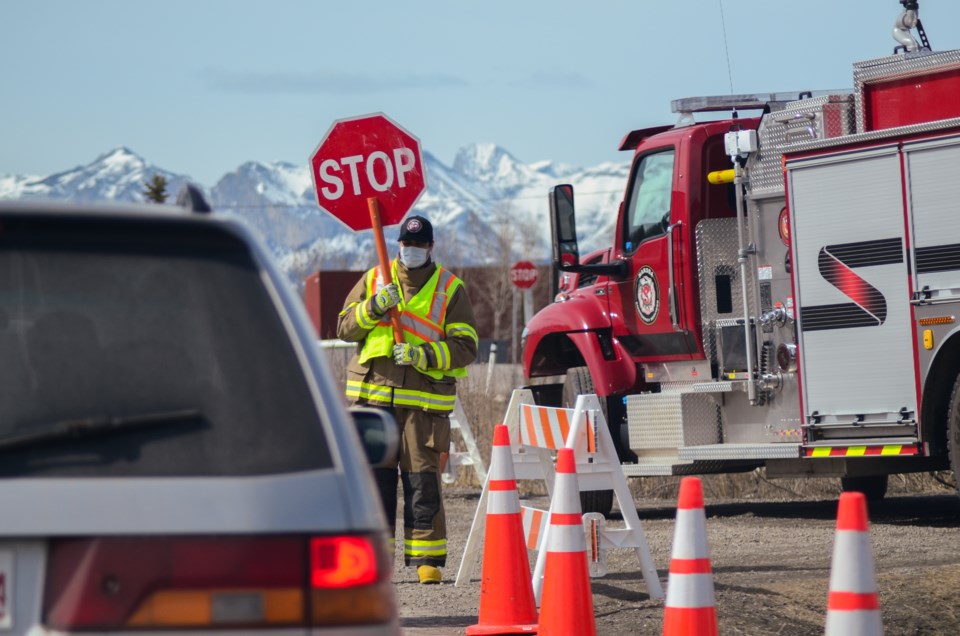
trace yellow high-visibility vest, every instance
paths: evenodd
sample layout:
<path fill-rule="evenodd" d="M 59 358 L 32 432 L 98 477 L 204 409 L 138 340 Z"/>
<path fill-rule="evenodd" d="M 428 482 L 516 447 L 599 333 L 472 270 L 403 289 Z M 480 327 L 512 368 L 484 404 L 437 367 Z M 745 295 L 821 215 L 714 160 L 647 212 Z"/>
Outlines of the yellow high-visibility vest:
<path fill-rule="evenodd" d="M 436 270 L 427 282 L 409 302 L 402 299 L 398 306 L 404 341 L 414 345 L 429 345 L 433 350 L 438 367 L 420 372 L 435 380 L 464 377 L 468 374 L 465 367 L 450 368 L 450 354 L 446 344 L 441 342 L 446 336 L 445 316 L 449 300 L 462 285 L 462 281 L 452 273 L 438 265 Z M 445 412 L 453 411 L 455 396 L 401 388 L 393 388 L 354 381 L 347 381 L 347 396 L 355 399 L 359 398 L 369 402 L 396 405 Z M 392 357 L 394 338 L 392 324 L 386 314 L 367 335 L 359 355 L 359 362 L 363 364 L 376 357 Z M 383 284 L 378 266 L 367 272 L 365 281 L 367 298 L 373 297 Z M 395 258 L 391 265 L 393 280 L 397 280 L 397 263 Z"/>

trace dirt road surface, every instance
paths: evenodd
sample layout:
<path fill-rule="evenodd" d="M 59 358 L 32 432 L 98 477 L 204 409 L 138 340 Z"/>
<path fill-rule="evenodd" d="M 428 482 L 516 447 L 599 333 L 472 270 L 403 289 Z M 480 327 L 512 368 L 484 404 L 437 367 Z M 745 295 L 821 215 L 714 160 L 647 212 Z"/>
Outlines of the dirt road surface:
<path fill-rule="evenodd" d="M 721 634 L 803 636 L 823 633 L 837 504 L 837 500 L 771 501 L 707 501 L 707 528 Z M 871 537 L 884 627 L 886 636 L 960 634 L 960 499 L 952 495 L 894 496 L 870 507 Z M 447 490 L 445 496 L 451 552 L 444 582 L 438 586 L 420 586 L 413 569 L 403 567 L 399 558 L 393 578 L 406 636 L 440 636 L 464 634 L 467 627 L 476 623 L 480 591 L 479 576 L 466 586 L 454 587 L 454 580 L 480 494 L 475 490 Z M 649 599 L 635 554 L 627 549 L 608 552 L 609 575 L 591 581 L 598 635 L 661 634 L 663 603 Z M 635 502 L 662 582 L 666 586 L 676 509 L 663 499 Z M 522 502 L 542 508 L 549 506 L 545 497 Z M 610 520 L 611 528 L 623 525 Z"/>

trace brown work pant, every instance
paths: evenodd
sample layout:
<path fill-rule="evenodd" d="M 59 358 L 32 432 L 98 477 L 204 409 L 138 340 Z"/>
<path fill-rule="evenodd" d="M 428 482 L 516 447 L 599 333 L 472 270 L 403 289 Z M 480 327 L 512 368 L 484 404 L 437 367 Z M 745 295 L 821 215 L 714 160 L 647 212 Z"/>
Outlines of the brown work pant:
<path fill-rule="evenodd" d="M 441 489 L 441 453 L 448 453 L 450 442 L 450 424 L 448 416 L 429 413 L 418 409 L 396 407 L 388 410 L 394 415 L 400 430 L 399 475 L 396 467 L 374 469 L 374 473 L 387 519 L 395 535 L 398 476 L 403 485 L 404 561 L 406 565 L 430 565 L 441 568 L 446 563 L 446 528 Z"/>

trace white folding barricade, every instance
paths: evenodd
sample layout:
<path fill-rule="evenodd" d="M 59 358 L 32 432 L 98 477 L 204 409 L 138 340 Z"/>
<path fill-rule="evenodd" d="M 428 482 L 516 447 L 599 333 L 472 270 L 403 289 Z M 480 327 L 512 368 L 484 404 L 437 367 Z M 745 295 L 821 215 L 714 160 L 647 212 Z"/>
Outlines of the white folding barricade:
<path fill-rule="evenodd" d="M 458 467 L 462 465 L 472 467 L 476 473 L 480 484 L 486 484 L 487 472 L 466 415 L 458 397 L 455 402 L 454 410 L 450 419 L 451 430 L 459 429 L 467 451 L 458 451 L 455 443 L 452 439 L 447 466 L 441 476 L 443 483 L 450 485 L 455 482 Z"/>
<path fill-rule="evenodd" d="M 664 595 L 637 513 L 598 399 L 595 395 L 579 396 L 574 409 L 567 409 L 536 406 L 531 390 L 514 390 L 504 421 L 509 428 L 516 479 L 543 480 L 552 498 L 555 473 L 553 456 L 560 447 L 573 448 L 577 462 L 577 477 L 579 490 L 613 490 L 625 523 L 626 528 L 608 528 L 598 515 L 586 515 L 584 520 L 590 560 L 597 563 L 606 549 L 627 548 L 635 550 L 650 597 L 661 600 Z M 458 586 L 472 577 L 481 551 L 484 531 L 487 489 L 485 484 L 468 538 L 456 581 Z M 549 526 L 547 512 L 529 508 L 531 523 L 524 519 L 528 548 L 535 549 L 545 541 Z M 546 552 L 538 549 L 536 565 L 533 575 L 534 592 L 539 603 Z M 605 568 L 591 567 L 591 575 L 603 575 Z M 540 524 L 532 521 L 536 512 L 540 513 Z M 530 536 L 532 527 L 537 528 L 536 538 Z"/>

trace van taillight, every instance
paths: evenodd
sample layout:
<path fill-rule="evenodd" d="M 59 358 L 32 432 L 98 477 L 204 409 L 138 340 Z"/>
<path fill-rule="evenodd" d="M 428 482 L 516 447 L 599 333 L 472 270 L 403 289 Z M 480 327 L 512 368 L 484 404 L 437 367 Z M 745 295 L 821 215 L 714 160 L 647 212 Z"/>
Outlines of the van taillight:
<path fill-rule="evenodd" d="M 276 537 L 222 537 L 59 539 L 50 542 L 43 606 L 44 623 L 50 629 L 65 630 L 204 628 L 208 629 L 351 625 L 382 623 L 397 619 L 388 558 L 380 536 L 350 536 L 320 537 L 280 536 Z"/>
<path fill-rule="evenodd" d="M 310 540 L 310 579 L 313 588 L 339 588 L 372 584 L 377 580 L 378 572 L 376 555 L 372 544 L 363 537 L 342 537 L 314 538 Z"/>

